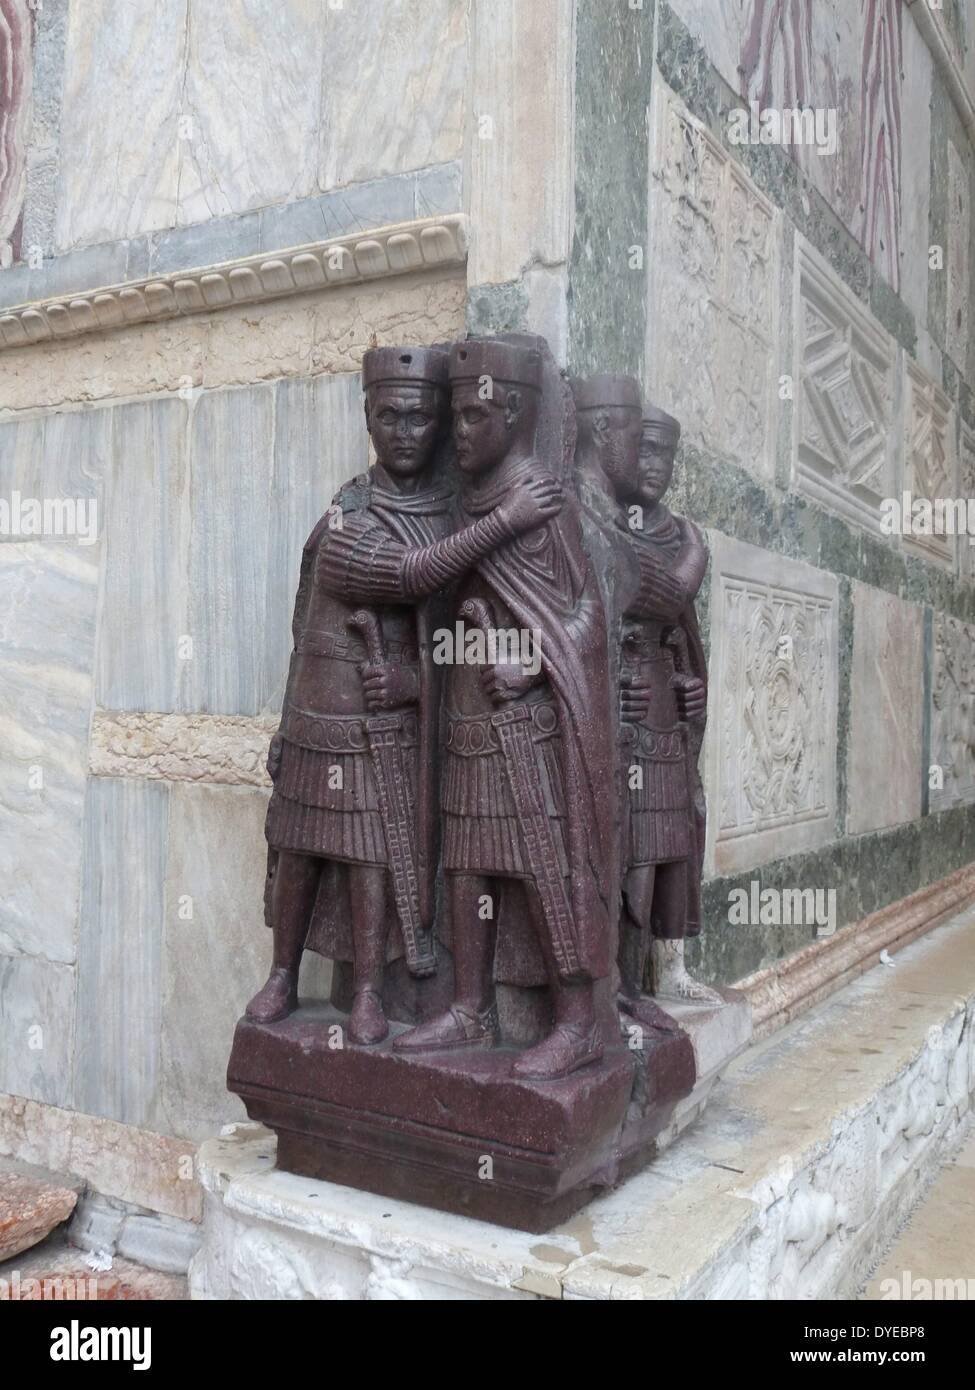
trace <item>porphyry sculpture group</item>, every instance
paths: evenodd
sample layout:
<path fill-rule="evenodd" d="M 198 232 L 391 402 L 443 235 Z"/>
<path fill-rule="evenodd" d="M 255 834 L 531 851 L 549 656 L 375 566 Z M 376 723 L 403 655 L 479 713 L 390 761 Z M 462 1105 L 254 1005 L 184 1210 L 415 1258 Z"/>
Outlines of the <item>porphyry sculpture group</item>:
<path fill-rule="evenodd" d="M 676 419 L 643 403 L 635 379 L 607 376 L 567 381 L 541 338 L 505 334 L 437 347 L 377 347 L 364 355 L 365 416 L 377 463 L 342 488 L 304 547 L 293 622 L 294 649 L 280 728 L 271 745 L 266 917 L 273 934 L 273 968 L 237 1028 L 228 1079 L 253 1116 L 277 1130 L 279 1167 L 532 1229 L 545 1229 L 652 1156 L 656 1138 L 696 1079 L 690 1039 L 658 1001 L 676 998 L 720 1005 L 721 996 L 690 978 L 683 963 L 683 939 L 699 931 L 705 804 L 697 765 L 706 711 L 706 664 L 693 604 L 708 562 L 700 531 L 664 506 L 680 431 Z M 298 1003 L 299 965 L 308 948 L 334 961 L 330 1001 Z"/>

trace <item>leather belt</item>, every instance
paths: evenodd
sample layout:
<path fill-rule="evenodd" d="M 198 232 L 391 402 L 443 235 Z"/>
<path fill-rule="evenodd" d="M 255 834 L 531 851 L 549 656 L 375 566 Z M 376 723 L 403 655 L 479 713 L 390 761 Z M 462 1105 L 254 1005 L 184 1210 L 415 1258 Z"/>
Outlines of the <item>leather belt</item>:
<path fill-rule="evenodd" d="M 620 742 L 627 754 L 645 757 L 657 761 L 682 761 L 685 756 L 683 737 L 681 730 L 656 731 L 636 722 L 623 721 L 620 728 Z"/>
<path fill-rule="evenodd" d="M 468 716 L 447 711 L 446 747 L 453 753 L 468 756 L 486 755 L 500 753 L 501 746 L 492 722 L 492 714 Z M 531 711 L 531 732 L 533 742 L 541 742 L 556 735 L 558 731 L 558 713 L 554 703 L 547 701 L 536 701 L 526 705 Z"/>
<path fill-rule="evenodd" d="M 284 711 L 280 731 L 282 737 L 291 743 L 318 751 L 341 753 L 367 753 L 369 748 L 365 726 L 365 716 L 353 716 L 317 713 L 290 707 Z M 404 714 L 398 740 L 401 747 L 413 747 L 418 743 L 418 726 L 416 714 L 412 712 Z"/>

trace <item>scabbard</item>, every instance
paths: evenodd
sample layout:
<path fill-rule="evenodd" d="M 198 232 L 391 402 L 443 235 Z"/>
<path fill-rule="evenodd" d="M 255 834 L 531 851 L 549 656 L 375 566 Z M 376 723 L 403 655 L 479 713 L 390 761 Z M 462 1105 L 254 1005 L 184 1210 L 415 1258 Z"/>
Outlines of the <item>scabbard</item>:
<path fill-rule="evenodd" d="M 580 958 L 573 914 L 544 797 L 534 744 L 530 732 L 531 711 L 526 705 L 511 705 L 492 714 L 491 722 L 497 732 L 504 758 L 527 862 L 538 892 L 559 975 L 566 980 L 580 975 Z"/>
<path fill-rule="evenodd" d="M 412 975 L 423 976 L 434 973 L 436 966 L 432 935 L 423 928 L 420 910 L 414 827 L 408 792 L 408 778 L 400 738 L 402 715 L 395 713 L 367 717 L 365 726 L 375 773 L 381 819 L 385 836 L 395 904 L 403 935 L 407 965 Z"/>

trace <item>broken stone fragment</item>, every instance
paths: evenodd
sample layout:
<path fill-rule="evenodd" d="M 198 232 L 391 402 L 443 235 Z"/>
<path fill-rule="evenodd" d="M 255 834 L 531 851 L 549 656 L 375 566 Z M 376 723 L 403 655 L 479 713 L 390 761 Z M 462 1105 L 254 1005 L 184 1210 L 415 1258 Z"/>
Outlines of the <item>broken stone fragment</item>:
<path fill-rule="evenodd" d="M 77 1192 L 33 1178 L 13 1173 L 0 1173 L 0 1261 L 12 1258 L 45 1239 L 53 1229 L 71 1216 L 77 1200 Z"/>

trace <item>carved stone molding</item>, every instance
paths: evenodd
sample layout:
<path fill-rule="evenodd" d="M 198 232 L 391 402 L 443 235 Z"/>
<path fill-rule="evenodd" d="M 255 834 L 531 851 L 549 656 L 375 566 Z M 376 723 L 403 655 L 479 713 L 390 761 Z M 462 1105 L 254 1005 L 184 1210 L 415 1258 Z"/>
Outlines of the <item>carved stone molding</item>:
<path fill-rule="evenodd" d="M 740 870 L 821 845 L 835 835 L 836 775 L 836 717 L 838 674 L 838 583 L 833 575 L 712 532 L 712 600 L 711 706 L 708 722 L 708 775 L 709 797 L 707 870 L 718 874 Z"/>
<path fill-rule="evenodd" d="M 796 324 L 799 379 L 797 395 L 795 477 L 797 489 L 856 524 L 879 532 L 881 501 L 895 492 L 892 420 L 896 356 L 895 343 L 828 266 L 800 237 L 796 239 Z"/>
<path fill-rule="evenodd" d="M 106 777 L 127 777 L 237 785 L 270 786 L 265 764 L 269 743 L 279 721 L 228 715 L 95 711 L 92 722 L 89 749 L 89 769 L 94 775 Z"/>
<path fill-rule="evenodd" d="M 954 498 L 957 492 L 953 441 L 954 437 L 951 402 L 946 395 L 925 372 L 910 359 L 905 359 L 905 429 L 904 489 L 915 499 L 946 500 Z M 905 538 L 905 545 L 928 559 L 950 567 L 954 564 L 955 536 L 946 534 L 927 535 L 913 534 Z"/>
<path fill-rule="evenodd" d="M 775 364 L 777 229 L 775 209 L 728 154 L 659 81 L 653 110 L 654 140 L 651 173 L 651 238 L 647 369 L 651 399 L 680 418 L 687 438 L 702 441 L 756 475 L 771 478 L 774 469 L 771 419 Z"/>
<path fill-rule="evenodd" d="M 271 254 L 264 253 L 190 271 L 184 271 L 14 307 L 0 317 L 0 347 L 17 347 L 135 324 L 212 311 L 242 303 L 252 303 L 435 268 L 464 264 L 467 253 L 467 220 L 461 213 L 395 224 L 371 231 L 317 242 Z"/>
<path fill-rule="evenodd" d="M 930 788 L 930 810 L 937 811 L 975 801 L 975 628 L 943 613 L 934 614 L 931 699 L 931 765 L 941 769 L 944 786 Z"/>
<path fill-rule="evenodd" d="M 975 899 L 975 866 L 966 866 L 937 882 L 795 952 L 783 960 L 737 982 L 733 987 L 744 994 L 752 1007 L 753 1041 L 766 1037 L 877 964 L 880 951 L 897 952 L 959 912 Z"/>

